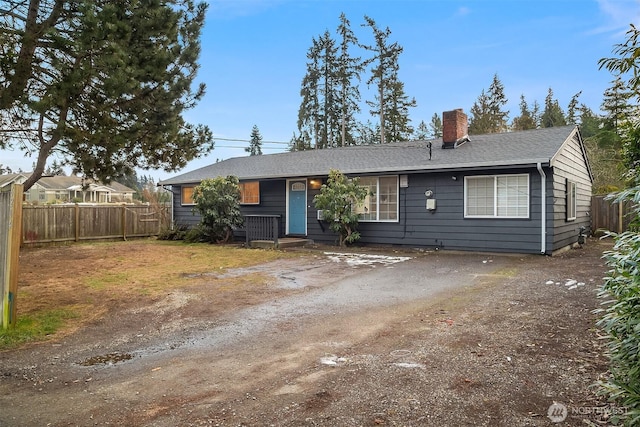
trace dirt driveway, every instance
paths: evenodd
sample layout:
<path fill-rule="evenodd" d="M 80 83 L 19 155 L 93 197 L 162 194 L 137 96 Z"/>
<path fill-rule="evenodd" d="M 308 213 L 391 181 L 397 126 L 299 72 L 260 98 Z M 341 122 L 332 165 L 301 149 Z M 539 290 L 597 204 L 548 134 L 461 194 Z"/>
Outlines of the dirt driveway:
<path fill-rule="evenodd" d="M 237 301 L 221 300 L 206 284 L 175 289 L 155 301 L 135 300 L 116 308 L 108 315 L 59 340 L 0 353 L 0 426 L 205 426 L 446 426 L 483 425 L 490 426 L 603 425 L 608 417 L 590 386 L 607 370 L 592 311 L 600 305 L 595 293 L 606 270 L 600 255 L 611 245 L 593 240 L 585 247 L 555 257 L 434 252 L 362 251 L 360 257 L 321 249 L 301 258 L 279 260 L 259 267 L 198 275 L 218 282 L 258 271 L 271 277 L 266 295 L 252 299 L 250 287 Z M 554 401 L 567 407 L 567 419 L 555 425 L 546 415 Z"/>

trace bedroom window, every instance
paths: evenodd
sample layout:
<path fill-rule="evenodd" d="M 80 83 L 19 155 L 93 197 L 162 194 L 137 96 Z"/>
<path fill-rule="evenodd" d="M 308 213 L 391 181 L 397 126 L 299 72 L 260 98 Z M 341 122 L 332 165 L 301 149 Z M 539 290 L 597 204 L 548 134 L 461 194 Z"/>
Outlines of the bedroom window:
<path fill-rule="evenodd" d="M 384 176 L 382 177 L 363 177 L 359 178 L 359 184 L 369 190 L 369 193 L 362 204 L 355 207 L 360 221 L 383 222 L 398 221 L 398 176 Z"/>
<path fill-rule="evenodd" d="M 239 184 L 241 196 L 240 197 L 240 204 L 251 204 L 256 205 L 260 203 L 259 181 L 254 181 L 250 182 L 243 182 Z"/>
<path fill-rule="evenodd" d="M 195 185 L 191 185 L 193 186 L 182 186 L 181 189 L 181 204 L 184 205 L 194 205 L 195 203 L 193 197 L 193 196 Z"/>
<path fill-rule="evenodd" d="M 566 217 L 567 221 L 571 221 L 576 220 L 577 214 L 577 186 L 576 182 L 571 181 L 567 180 L 567 184 Z"/>
<path fill-rule="evenodd" d="M 504 175 L 482 176 L 465 177 L 464 195 L 464 218 L 529 218 L 529 177 L 526 173 L 517 175 Z"/>

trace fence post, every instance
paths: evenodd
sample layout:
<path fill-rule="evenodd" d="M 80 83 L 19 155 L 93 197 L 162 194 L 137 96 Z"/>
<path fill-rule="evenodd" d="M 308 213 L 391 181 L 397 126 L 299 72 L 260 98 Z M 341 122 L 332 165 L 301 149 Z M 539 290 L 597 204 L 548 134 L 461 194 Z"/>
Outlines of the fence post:
<path fill-rule="evenodd" d="M 6 211 L 8 218 L 8 222 L 5 226 L 6 234 L 0 243 L 5 249 L 3 252 L 5 256 L 0 261 L 0 265 L 4 273 L 0 277 L 2 277 L 2 282 L 0 286 L 2 290 L 2 306 L 0 322 L 5 330 L 10 326 L 15 326 L 17 309 L 16 303 L 17 299 L 19 255 L 22 227 L 22 207 L 23 185 L 12 183 Z"/>
<path fill-rule="evenodd" d="M 273 235 L 274 245 L 277 249 L 278 245 L 279 232 L 278 227 L 278 218 L 274 216 L 272 220 L 272 231 Z"/>
<path fill-rule="evenodd" d="M 618 234 L 620 234 L 624 231 L 623 222 L 623 202 L 619 200 L 618 205 Z"/>
<path fill-rule="evenodd" d="M 75 226 L 75 241 L 77 242 L 79 241 L 80 233 L 80 208 L 78 204 L 76 203 L 74 208 Z"/>
<path fill-rule="evenodd" d="M 122 206 L 122 236 L 124 241 L 126 241 L 126 209 L 124 203 Z"/>

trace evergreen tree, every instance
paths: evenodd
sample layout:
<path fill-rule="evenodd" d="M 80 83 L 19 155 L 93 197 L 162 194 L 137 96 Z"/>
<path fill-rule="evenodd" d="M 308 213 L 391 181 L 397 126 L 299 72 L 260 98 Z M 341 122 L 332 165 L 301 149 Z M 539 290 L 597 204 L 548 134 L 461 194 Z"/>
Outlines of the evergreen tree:
<path fill-rule="evenodd" d="M 608 194 L 623 188 L 625 179 L 624 175 L 626 170 L 622 154 L 621 138 L 607 121 L 593 112 L 590 108 L 582 104 L 578 109 L 580 117 L 580 131 L 584 141 L 589 159 L 593 178 L 592 193 L 597 194 Z"/>
<path fill-rule="evenodd" d="M 374 44 L 361 46 L 366 50 L 373 53 L 373 57 L 366 62 L 367 65 L 373 63 L 371 70 L 371 76 L 367 82 L 367 84 L 376 86 L 376 94 L 373 101 L 366 101 L 371 108 L 370 113 L 379 117 L 380 139 L 381 143 L 396 141 L 407 139 L 412 132 L 408 110 L 416 105 L 415 99 L 411 99 L 405 94 L 404 85 L 399 79 L 398 73 L 399 69 L 398 59 L 403 49 L 397 42 L 389 43 L 388 39 L 391 33 L 388 27 L 383 31 L 379 29 L 372 18 L 365 16 L 366 26 L 370 27 L 374 36 Z"/>
<path fill-rule="evenodd" d="M 307 54 L 309 61 L 307 64 L 307 71 L 303 79 L 300 94 L 302 98 L 301 104 L 299 108 L 297 125 L 300 135 L 307 135 L 315 147 L 319 148 L 318 138 L 319 134 L 320 110 L 319 93 L 318 84 L 320 71 L 319 67 L 318 48 L 317 42 L 313 38 L 313 43 Z M 296 141 L 295 146 L 300 146 Z"/>
<path fill-rule="evenodd" d="M 390 91 L 389 101 L 387 114 L 388 132 L 389 137 L 387 138 L 388 142 L 403 141 L 409 139 L 414 130 L 411 124 L 409 108 L 417 106 L 415 98 L 409 98 L 404 89 L 404 83 L 396 80 L 389 85 Z"/>
<path fill-rule="evenodd" d="M 434 113 L 433 117 L 432 115 L 431 121 L 429 125 L 430 130 L 430 134 L 433 139 L 442 137 L 443 133 L 443 127 L 442 120 L 438 114 Z"/>
<path fill-rule="evenodd" d="M 471 116 L 469 126 L 469 134 L 475 134 L 494 133 L 505 132 L 507 129 L 508 116 L 509 112 L 501 110 L 504 106 L 508 102 L 504 93 L 504 87 L 497 74 L 495 74 L 491 84 L 487 93 L 483 90 L 480 96 L 471 109 Z"/>
<path fill-rule="evenodd" d="M 24 139 L 37 148 L 38 158 L 33 173 L 23 186 L 28 189 L 37 181 L 45 170 L 47 158 L 54 152 L 67 154 L 66 162 L 86 176 L 109 182 L 129 166 L 148 168 L 155 167 L 170 171 L 182 168 L 187 162 L 212 148 L 211 132 L 205 126 L 194 126 L 184 121 L 183 113 L 194 106 L 204 93 L 204 85 L 192 92 L 200 49 L 200 33 L 204 23 L 206 3 L 194 4 L 193 0 L 168 0 L 160 2 L 133 2 L 101 0 L 32 0 L 26 1 L 8 1 L 0 21 L 3 53 L 0 57 L 0 124 L 26 130 L 18 134 L 0 134 L 0 148 L 25 148 Z"/>
<path fill-rule="evenodd" d="M 470 134 L 481 134 L 490 133 L 492 128 L 490 112 L 490 103 L 488 94 L 483 89 L 480 95 L 473 105 L 470 110 L 469 127 L 468 129 Z"/>
<path fill-rule="evenodd" d="M 141 200 L 142 196 L 142 188 L 143 188 L 140 184 L 140 180 L 134 168 L 129 167 L 113 180 L 114 181 L 134 190 L 135 192 L 133 197 L 137 200 Z"/>
<path fill-rule="evenodd" d="M 620 76 L 617 76 L 615 80 L 611 81 L 612 85 L 610 88 L 606 89 L 603 95 L 603 102 L 601 107 L 602 111 L 606 112 L 606 123 L 617 133 L 619 133 L 620 127 L 629 117 L 633 109 L 629 101 L 633 96 L 632 92 L 628 90 L 624 82 Z"/>
<path fill-rule="evenodd" d="M 1 163 L 0 166 L 0 175 L 7 174 L 11 174 L 13 173 L 12 169 L 8 166 L 3 166 Z"/>
<path fill-rule="evenodd" d="M 358 86 L 353 84 L 355 80 L 360 80 L 360 76 L 363 69 L 363 64 L 361 58 L 351 56 L 350 52 L 350 48 L 358 45 L 357 39 L 350 27 L 350 23 L 343 12 L 340 16 L 340 24 L 336 32 L 340 35 L 339 44 L 339 49 L 336 66 L 337 66 L 336 73 L 339 96 L 336 102 L 340 112 L 340 137 L 339 146 L 351 145 L 355 143 L 355 135 L 357 123 L 355 117 L 360 111 L 359 103 L 360 99 L 360 94 Z"/>
<path fill-rule="evenodd" d="M 597 115 L 589 108 L 583 104 L 579 107 L 580 119 L 580 129 L 582 137 L 586 139 L 593 136 L 597 134 L 602 127 L 603 123 L 602 118 Z"/>
<path fill-rule="evenodd" d="M 578 103 L 579 97 L 583 91 L 580 91 L 572 97 L 568 105 L 566 119 L 567 124 L 571 124 L 575 125 L 578 124 L 577 117 Z"/>
<path fill-rule="evenodd" d="M 365 145 L 380 144 L 380 137 L 381 133 L 379 124 L 374 124 L 369 120 L 365 123 L 360 123 L 357 128 L 358 130 L 358 136 L 356 140 L 357 145 Z"/>
<path fill-rule="evenodd" d="M 256 155 L 263 155 L 261 147 L 262 145 L 262 137 L 257 126 L 258 125 L 254 125 L 250 137 L 250 143 L 249 147 L 245 148 L 246 152 L 250 153 L 251 156 Z"/>
<path fill-rule="evenodd" d="M 545 108 L 542 114 L 540 123 L 541 127 L 545 128 L 559 126 L 563 126 L 567 124 L 565 118 L 564 114 L 557 100 L 553 98 L 553 92 L 551 88 L 549 88 L 548 93 L 545 99 Z"/>
<path fill-rule="evenodd" d="M 537 128 L 537 112 L 534 110 L 530 110 L 523 94 L 522 93 L 520 100 L 520 116 L 515 117 L 512 122 L 512 129 L 516 131 L 528 130 Z"/>
<path fill-rule="evenodd" d="M 413 139 L 416 140 L 424 140 L 428 139 L 429 135 L 429 130 L 427 124 L 422 120 L 418 125 L 415 130 Z"/>
<path fill-rule="evenodd" d="M 61 163 L 54 159 L 49 170 L 48 174 L 54 176 L 65 176 L 65 172 L 63 168 Z"/>
<path fill-rule="evenodd" d="M 311 149 L 311 138 L 306 131 L 302 131 L 300 135 L 298 135 L 294 132 L 289 144 L 289 151 L 303 151 Z"/>
<path fill-rule="evenodd" d="M 302 101 L 298 115 L 298 132 L 306 131 L 315 140 L 315 149 L 324 148 L 338 145 L 338 140 L 340 116 L 335 102 L 341 97 L 338 91 L 337 66 L 337 56 L 338 49 L 335 45 L 335 41 L 331 37 L 327 30 L 319 39 L 312 38 L 312 45 L 307 54 L 308 61 L 307 66 L 307 72 L 303 80 L 301 91 Z"/>

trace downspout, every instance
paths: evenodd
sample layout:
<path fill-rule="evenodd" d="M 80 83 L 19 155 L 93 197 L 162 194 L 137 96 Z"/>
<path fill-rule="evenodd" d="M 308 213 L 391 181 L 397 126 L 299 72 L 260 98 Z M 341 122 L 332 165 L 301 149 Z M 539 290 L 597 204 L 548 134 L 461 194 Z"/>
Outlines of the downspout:
<path fill-rule="evenodd" d="M 170 222 L 169 226 L 171 230 L 174 230 L 174 194 L 172 190 L 170 190 L 171 186 L 167 186 L 169 187 L 168 189 L 166 185 L 157 184 L 157 186 L 161 186 L 164 190 L 168 191 L 171 195 L 171 204 L 170 202 L 171 207 L 170 218 Z"/>
<path fill-rule="evenodd" d="M 537 169 L 540 175 L 541 179 L 541 254 L 546 254 L 546 175 L 544 171 L 540 162 L 537 162 Z"/>

